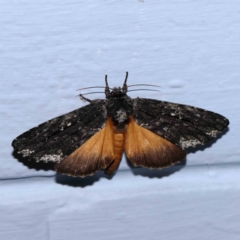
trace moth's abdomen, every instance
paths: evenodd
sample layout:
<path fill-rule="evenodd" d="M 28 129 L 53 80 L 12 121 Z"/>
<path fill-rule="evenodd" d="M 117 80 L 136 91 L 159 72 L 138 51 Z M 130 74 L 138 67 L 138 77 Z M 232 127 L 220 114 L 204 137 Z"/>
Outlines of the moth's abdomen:
<path fill-rule="evenodd" d="M 118 134 L 114 134 L 114 150 L 115 160 L 121 161 L 120 160 L 122 155 L 124 144 L 124 134 L 122 133 L 116 133 Z"/>
<path fill-rule="evenodd" d="M 114 155 L 114 160 L 108 167 L 105 171 L 106 174 L 111 176 L 118 167 L 120 163 L 123 151 L 124 151 L 124 143 L 125 133 L 123 132 L 118 132 L 114 131 L 113 136 Z"/>

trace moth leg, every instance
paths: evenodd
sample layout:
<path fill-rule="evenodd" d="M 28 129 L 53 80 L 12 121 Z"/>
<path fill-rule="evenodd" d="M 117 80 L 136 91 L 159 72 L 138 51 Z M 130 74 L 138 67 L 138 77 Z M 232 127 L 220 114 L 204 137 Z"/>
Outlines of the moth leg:
<path fill-rule="evenodd" d="M 79 94 L 81 100 L 87 101 L 91 103 L 93 101 L 85 97 L 81 94 Z"/>

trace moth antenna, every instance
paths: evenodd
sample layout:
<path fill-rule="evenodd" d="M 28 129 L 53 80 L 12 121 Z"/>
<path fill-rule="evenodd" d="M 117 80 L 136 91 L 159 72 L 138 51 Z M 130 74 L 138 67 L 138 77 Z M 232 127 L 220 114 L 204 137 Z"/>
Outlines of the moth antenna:
<path fill-rule="evenodd" d="M 85 97 L 81 94 L 79 94 L 80 99 L 84 101 L 91 102 L 89 103 L 93 102 L 89 99 Z"/>
<path fill-rule="evenodd" d="M 83 90 L 93 88 L 106 88 L 102 86 L 93 86 L 91 87 L 82 88 L 75 90 L 78 91 L 79 90 Z"/>
<path fill-rule="evenodd" d="M 107 79 L 107 75 L 105 75 L 105 85 L 106 85 L 105 89 L 105 93 L 106 97 L 109 97 L 110 95 L 110 89 L 108 85 Z"/>
<path fill-rule="evenodd" d="M 138 91 L 154 91 L 161 92 L 159 90 L 153 89 L 132 89 L 134 90 L 130 90 L 127 92 Z"/>
<path fill-rule="evenodd" d="M 82 96 L 92 94 L 102 93 L 101 94 L 104 92 L 91 92 L 87 93 L 81 94 Z M 80 95 L 79 94 L 79 96 L 80 96 Z"/>
<path fill-rule="evenodd" d="M 126 75 L 124 83 L 122 88 L 122 92 L 125 94 L 127 93 L 128 89 L 127 82 L 128 76 L 128 72 L 126 72 Z"/>
<path fill-rule="evenodd" d="M 133 85 L 128 85 L 128 87 L 139 86 L 149 86 L 160 87 L 162 87 L 158 85 L 146 84 L 135 84 Z"/>

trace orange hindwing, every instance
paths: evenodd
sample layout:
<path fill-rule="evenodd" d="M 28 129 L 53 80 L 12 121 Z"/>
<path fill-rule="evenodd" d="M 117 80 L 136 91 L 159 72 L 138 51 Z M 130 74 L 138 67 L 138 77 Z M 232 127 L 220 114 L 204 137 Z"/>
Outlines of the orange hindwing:
<path fill-rule="evenodd" d="M 129 160 L 132 162 L 134 166 L 140 166 L 150 168 L 161 168 L 170 166 L 179 162 L 186 158 L 186 151 L 181 149 L 177 146 L 168 141 L 152 132 L 140 126 L 136 123 L 131 116 L 128 126 L 127 133 L 126 131 L 125 148 L 126 154 Z"/>
<path fill-rule="evenodd" d="M 105 127 L 98 132 L 61 162 L 55 165 L 55 170 L 60 173 L 75 176 L 85 177 L 86 176 L 91 175 L 98 170 L 107 168 L 111 164 L 115 157 L 114 152 L 113 137 L 113 133 L 112 124 L 109 118 L 106 123 Z"/>

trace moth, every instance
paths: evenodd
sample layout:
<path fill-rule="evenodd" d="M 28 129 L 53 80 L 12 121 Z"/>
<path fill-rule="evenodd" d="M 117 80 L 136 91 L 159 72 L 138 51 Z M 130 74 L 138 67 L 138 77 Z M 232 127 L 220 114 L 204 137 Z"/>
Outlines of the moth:
<path fill-rule="evenodd" d="M 128 88 L 127 83 L 128 71 L 122 87 L 109 88 L 106 74 L 105 79 L 105 91 L 106 99 L 89 100 L 80 94 L 81 98 L 89 102 L 86 106 L 52 119 L 37 126 L 22 134 L 12 141 L 12 145 L 15 150 L 24 157 L 37 161 L 54 162 L 56 171 L 62 174 L 84 177 L 90 175 L 104 168 L 107 175 L 112 175 L 118 167 L 124 150 L 127 157 L 134 166 L 146 167 L 151 169 L 155 168 L 159 169 L 173 165 L 185 159 L 187 147 L 194 147 L 200 144 L 204 144 L 214 138 L 228 126 L 229 122 L 225 117 L 213 112 L 191 106 L 156 100 L 152 99 L 138 98 L 130 98 L 127 94 Z"/>

